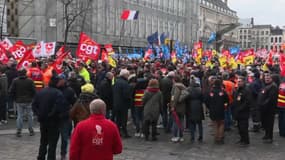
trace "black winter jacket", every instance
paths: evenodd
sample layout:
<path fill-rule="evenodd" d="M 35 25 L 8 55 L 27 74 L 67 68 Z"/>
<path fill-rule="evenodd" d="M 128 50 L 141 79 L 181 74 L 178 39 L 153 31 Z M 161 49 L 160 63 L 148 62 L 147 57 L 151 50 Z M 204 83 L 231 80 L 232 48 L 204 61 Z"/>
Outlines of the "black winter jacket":
<path fill-rule="evenodd" d="M 189 93 L 189 94 L 186 100 L 187 100 L 186 106 L 187 104 L 186 111 L 186 112 L 189 116 L 190 120 L 194 121 L 195 122 L 201 122 L 199 121 L 204 120 L 204 116 L 203 105 L 202 105 L 204 98 L 203 100 L 203 96 L 201 88 L 198 84 L 194 84 L 196 85 L 189 85 L 191 86 L 187 88 L 187 90 Z"/>
<path fill-rule="evenodd" d="M 25 76 L 21 76 L 15 79 L 14 79 L 9 89 L 9 95 L 14 99 L 16 103 L 31 103 L 36 92 L 35 86 L 33 80 L 30 79 Z"/>
<path fill-rule="evenodd" d="M 118 77 L 120 78 L 117 78 L 113 87 L 113 109 L 116 110 L 126 110 L 130 108 L 131 106 L 132 99 L 132 95 L 131 86 L 129 85 L 127 80 L 122 77 Z"/>
<path fill-rule="evenodd" d="M 206 93 L 205 102 L 208 109 L 209 107 L 210 114 L 210 118 L 215 121 L 218 120 L 224 120 L 224 118 L 225 104 L 229 104 L 229 101 L 228 96 L 226 92 L 220 88 L 216 88 L 214 87 L 207 95 Z"/>
<path fill-rule="evenodd" d="M 113 103 L 113 94 L 112 85 L 112 81 L 106 78 L 102 81 L 101 82 L 100 86 L 99 84 L 98 93 L 99 97 L 105 102 L 108 110 L 112 109 Z"/>
<path fill-rule="evenodd" d="M 278 90 L 278 89 L 277 85 L 273 82 L 272 83 L 267 85 L 263 88 L 262 88 L 260 93 L 259 93 L 257 102 L 258 106 L 261 111 L 261 112 L 274 113 L 277 106 Z"/>
<path fill-rule="evenodd" d="M 240 87 L 235 91 L 234 95 L 234 99 L 232 105 L 232 109 L 234 118 L 238 120 L 245 119 L 249 119 L 250 109 L 251 107 L 252 109 L 253 101 L 252 94 L 247 86 L 243 86 L 245 87 Z"/>
<path fill-rule="evenodd" d="M 37 116 L 40 123 L 58 124 L 59 120 L 61 120 L 61 116 L 65 113 L 68 112 L 68 108 L 62 106 L 67 106 L 67 103 L 61 91 L 55 88 L 51 87 L 48 87 L 43 89 L 37 93 L 32 104 L 32 108 L 34 112 Z"/>

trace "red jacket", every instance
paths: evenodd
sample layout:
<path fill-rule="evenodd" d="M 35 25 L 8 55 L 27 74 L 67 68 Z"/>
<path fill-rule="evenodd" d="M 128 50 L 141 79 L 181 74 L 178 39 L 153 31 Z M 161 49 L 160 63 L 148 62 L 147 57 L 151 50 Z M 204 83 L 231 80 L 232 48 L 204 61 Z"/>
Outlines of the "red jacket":
<path fill-rule="evenodd" d="M 113 160 L 113 154 L 118 154 L 122 152 L 122 144 L 119 132 L 116 125 L 112 121 L 108 120 L 102 115 L 92 114 L 89 118 L 78 123 L 72 134 L 70 148 L 70 160 Z"/>

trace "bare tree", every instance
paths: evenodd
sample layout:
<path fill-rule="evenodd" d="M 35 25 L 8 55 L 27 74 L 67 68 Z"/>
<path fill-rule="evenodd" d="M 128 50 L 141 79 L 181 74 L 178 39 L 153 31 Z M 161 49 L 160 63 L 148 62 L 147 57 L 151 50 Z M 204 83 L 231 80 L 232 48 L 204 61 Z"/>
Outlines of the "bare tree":
<path fill-rule="evenodd" d="M 88 11 L 90 10 L 90 5 L 91 7 L 92 0 L 88 0 L 86 4 L 85 2 L 87 1 L 81 0 L 61 0 L 62 5 L 63 3 L 64 14 L 63 18 L 64 22 L 64 27 L 65 25 L 64 32 L 64 45 L 66 45 L 68 39 L 68 35 L 71 30 L 72 26 L 76 20 L 80 17 L 83 18 L 83 24 L 85 23 L 86 16 Z M 84 25 L 82 25 L 83 28 Z"/>

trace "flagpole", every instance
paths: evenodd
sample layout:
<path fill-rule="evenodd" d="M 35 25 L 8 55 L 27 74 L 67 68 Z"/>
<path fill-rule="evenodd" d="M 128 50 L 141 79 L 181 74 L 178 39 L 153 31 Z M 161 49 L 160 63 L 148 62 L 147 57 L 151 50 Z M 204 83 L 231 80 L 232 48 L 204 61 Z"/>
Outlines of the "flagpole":
<path fill-rule="evenodd" d="M 119 47 L 120 49 L 121 47 L 121 40 L 123 35 L 125 31 L 125 21 L 124 19 L 121 27 L 121 29 L 119 39 Z M 121 50 L 121 49 L 119 51 L 119 58 L 120 60 L 120 56 L 121 52 L 120 54 Z"/>

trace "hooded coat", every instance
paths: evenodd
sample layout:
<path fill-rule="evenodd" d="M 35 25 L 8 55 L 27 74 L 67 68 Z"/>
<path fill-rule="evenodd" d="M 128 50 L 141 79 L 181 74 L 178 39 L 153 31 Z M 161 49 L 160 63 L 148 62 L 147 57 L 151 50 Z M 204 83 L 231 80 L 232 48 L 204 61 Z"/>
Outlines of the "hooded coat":
<path fill-rule="evenodd" d="M 189 93 L 189 94 L 186 100 L 187 102 L 187 114 L 188 114 L 191 121 L 198 122 L 202 120 L 204 120 L 204 116 L 203 105 L 202 106 L 203 100 L 203 96 L 201 87 L 196 83 L 190 83 L 190 85 L 187 89 L 187 90 Z"/>
<path fill-rule="evenodd" d="M 186 89 L 185 85 L 182 83 L 175 83 L 172 88 L 171 95 L 171 99 L 170 106 L 175 108 L 176 113 L 180 115 L 184 115 L 186 111 L 186 101 L 181 101 L 181 102 L 179 101 L 181 93 L 182 93 L 182 90 Z"/>
<path fill-rule="evenodd" d="M 149 121 L 153 122 L 158 120 L 160 114 L 160 110 L 162 107 L 163 102 L 162 101 L 162 94 L 158 88 L 147 88 L 145 92 L 143 97 L 144 113 L 144 119 L 145 121 Z"/>

